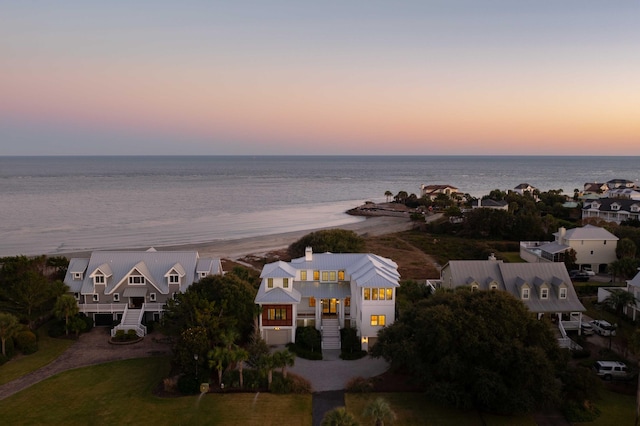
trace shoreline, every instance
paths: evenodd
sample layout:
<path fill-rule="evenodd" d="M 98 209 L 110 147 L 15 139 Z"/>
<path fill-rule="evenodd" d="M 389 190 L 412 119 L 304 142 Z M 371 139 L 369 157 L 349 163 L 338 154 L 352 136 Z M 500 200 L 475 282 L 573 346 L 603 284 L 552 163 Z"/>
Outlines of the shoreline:
<path fill-rule="evenodd" d="M 270 252 L 287 248 L 292 243 L 312 232 L 328 229 L 344 229 L 354 231 L 360 236 L 381 235 L 405 231 L 412 228 L 412 221 L 407 217 L 379 216 L 365 217 L 362 221 L 343 225 L 326 227 L 249 237 L 237 239 L 217 240 L 208 242 L 161 246 L 151 246 L 160 251 L 197 251 L 201 257 L 211 257 L 225 259 L 236 260 L 249 255 L 261 256 Z M 92 251 L 83 251 L 79 252 L 56 253 L 55 256 L 64 256 L 70 259 L 76 257 L 89 257 Z M 125 249 L 133 251 L 145 250 L 150 247 L 141 247 L 136 249 Z M 110 249 L 108 250 L 93 250 L 96 251 L 114 251 L 120 249 Z"/>

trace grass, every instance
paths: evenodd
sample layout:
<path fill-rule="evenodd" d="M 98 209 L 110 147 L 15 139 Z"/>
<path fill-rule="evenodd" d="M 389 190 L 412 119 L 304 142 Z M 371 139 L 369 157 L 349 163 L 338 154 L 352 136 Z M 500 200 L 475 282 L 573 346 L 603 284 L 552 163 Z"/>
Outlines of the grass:
<path fill-rule="evenodd" d="M 535 426 L 536 423 L 531 415 L 523 416 L 500 416 L 481 413 L 474 410 L 464 411 L 442 406 L 430 401 L 421 393 L 384 393 L 362 394 L 351 394 L 347 393 L 345 397 L 347 410 L 354 415 L 361 424 L 369 424 L 370 419 L 363 418 L 361 414 L 369 401 L 376 398 L 381 397 L 387 401 L 398 418 L 392 423 L 397 426 L 420 424 L 450 426 L 466 425 L 471 426 L 477 425 L 496 426 L 510 425 Z"/>
<path fill-rule="evenodd" d="M 508 263 L 522 263 L 526 262 L 520 257 L 520 252 L 504 252 L 500 253 L 502 258 Z"/>
<path fill-rule="evenodd" d="M 606 390 L 602 390 L 600 399 L 597 400 L 595 405 L 600 409 L 601 413 L 600 417 L 593 422 L 585 423 L 579 423 L 580 425 L 591 426 L 615 426 L 632 424 L 635 419 L 635 397 L 630 395 L 624 395 Z"/>
<path fill-rule="evenodd" d="M 32 354 L 24 356 L 17 356 L 2 366 L 0 366 L 0 385 L 4 384 L 23 376 L 48 364 L 57 358 L 70 346 L 75 342 L 73 340 L 52 338 L 48 336 L 48 323 L 37 329 L 38 337 L 38 351 Z"/>
<path fill-rule="evenodd" d="M 120 361 L 68 371 L 41 382 L 0 402 L 3 424 L 19 425 L 44 424 L 84 425 L 89 424 L 130 424 L 141 423 L 158 425 L 169 424 L 247 425 L 312 425 L 312 410 L 311 395 L 233 394 L 212 394 L 174 398 L 160 398 L 153 395 L 152 390 L 169 374 L 169 359 L 163 357 Z"/>

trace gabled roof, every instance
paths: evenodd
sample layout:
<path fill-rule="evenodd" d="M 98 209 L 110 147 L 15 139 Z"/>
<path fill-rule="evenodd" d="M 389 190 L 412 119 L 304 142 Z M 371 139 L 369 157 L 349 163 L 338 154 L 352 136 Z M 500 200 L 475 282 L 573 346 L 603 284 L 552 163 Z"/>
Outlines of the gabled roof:
<path fill-rule="evenodd" d="M 278 261 L 273 263 L 267 264 L 264 266 L 260 276 L 260 278 L 295 278 L 296 274 L 296 269 L 291 266 L 287 263 L 282 261 Z"/>
<path fill-rule="evenodd" d="M 610 208 L 613 204 L 617 204 L 621 207 L 618 211 L 631 211 L 631 206 L 636 205 L 640 206 L 640 201 L 638 200 L 619 198 L 599 198 L 585 203 L 582 210 L 590 210 L 595 208 L 599 211 L 614 211 Z"/>
<path fill-rule="evenodd" d="M 255 299 L 255 303 L 262 304 L 268 304 L 272 303 L 277 304 L 290 304 L 299 303 L 302 297 L 299 291 L 294 288 L 288 291 L 278 287 L 266 291 L 265 287 L 261 284 Z"/>
<path fill-rule="evenodd" d="M 147 251 L 94 251 L 89 259 L 79 258 L 71 259 L 70 264 L 75 269 L 80 267 L 86 263 L 86 273 L 82 282 L 82 286 L 78 289 L 82 294 L 92 294 L 94 290 L 93 281 L 88 275 L 99 268 L 105 268 L 105 264 L 110 268 L 112 275 L 107 281 L 106 292 L 112 292 L 117 284 L 121 282 L 135 269 L 145 276 L 158 290 L 162 294 L 168 294 L 168 283 L 165 275 L 179 264 L 185 272 L 181 290 L 185 290 L 190 285 L 197 280 L 196 267 L 199 257 L 197 251 L 160 251 L 151 250 Z M 71 287 L 74 283 L 72 276 L 68 270 L 64 283 Z"/>
<path fill-rule="evenodd" d="M 585 311 L 584 307 L 579 300 L 563 263 L 505 263 L 493 260 L 459 260 L 449 262 L 444 269 L 448 269 L 451 275 L 452 283 L 442 283 L 453 288 L 467 285 L 468 277 L 473 277 L 483 290 L 489 290 L 488 283 L 490 278 L 495 278 L 499 289 L 507 291 L 523 302 L 533 312 L 539 313 L 572 312 Z M 567 287 L 567 299 L 559 299 L 557 292 L 550 291 L 547 299 L 542 300 L 538 291 L 534 291 L 544 284 L 552 283 L 555 288 L 565 283 Z M 527 300 L 521 300 L 521 289 L 526 286 L 532 289 Z"/>
<path fill-rule="evenodd" d="M 632 279 L 627 281 L 628 284 L 632 286 L 639 287 L 640 287 L 640 272 L 638 272 Z"/>
<path fill-rule="evenodd" d="M 527 189 L 534 188 L 534 187 L 527 183 L 522 183 L 518 185 L 513 189 Z"/>
<path fill-rule="evenodd" d="M 619 237 L 617 237 L 605 229 L 603 228 L 591 225 L 587 225 L 577 228 L 567 229 L 564 238 L 569 241 L 574 240 L 608 240 L 617 241 Z M 554 233 L 554 236 L 558 236 L 560 233 Z"/>

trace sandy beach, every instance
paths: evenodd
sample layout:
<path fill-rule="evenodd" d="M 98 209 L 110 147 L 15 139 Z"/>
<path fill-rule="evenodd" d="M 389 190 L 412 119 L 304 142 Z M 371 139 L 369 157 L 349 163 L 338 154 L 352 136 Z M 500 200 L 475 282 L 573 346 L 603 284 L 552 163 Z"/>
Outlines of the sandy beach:
<path fill-rule="evenodd" d="M 168 246 L 153 246 L 158 250 L 197 250 L 202 257 L 214 257 L 235 260 L 250 255 L 255 255 L 259 256 L 267 253 L 285 248 L 306 234 L 322 229 L 330 229 L 337 228 L 351 230 L 362 236 L 377 235 L 399 232 L 411 229 L 412 223 L 407 217 L 401 217 L 378 216 L 364 218 L 359 222 L 333 227 L 312 229 L 276 234 L 229 240 L 218 240 L 204 243 Z M 67 258 L 78 257 L 88 257 L 91 252 L 64 253 Z M 139 249 L 146 249 L 149 247 L 142 247 Z"/>

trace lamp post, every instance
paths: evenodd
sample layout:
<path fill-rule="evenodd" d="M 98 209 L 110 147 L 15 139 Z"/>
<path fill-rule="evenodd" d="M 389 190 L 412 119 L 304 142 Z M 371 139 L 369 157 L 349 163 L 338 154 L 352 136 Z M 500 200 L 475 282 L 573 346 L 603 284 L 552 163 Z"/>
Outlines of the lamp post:
<path fill-rule="evenodd" d="M 198 354 L 194 354 L 195 366 L 195 372 L 196 380 L 198 377 Z"/>

